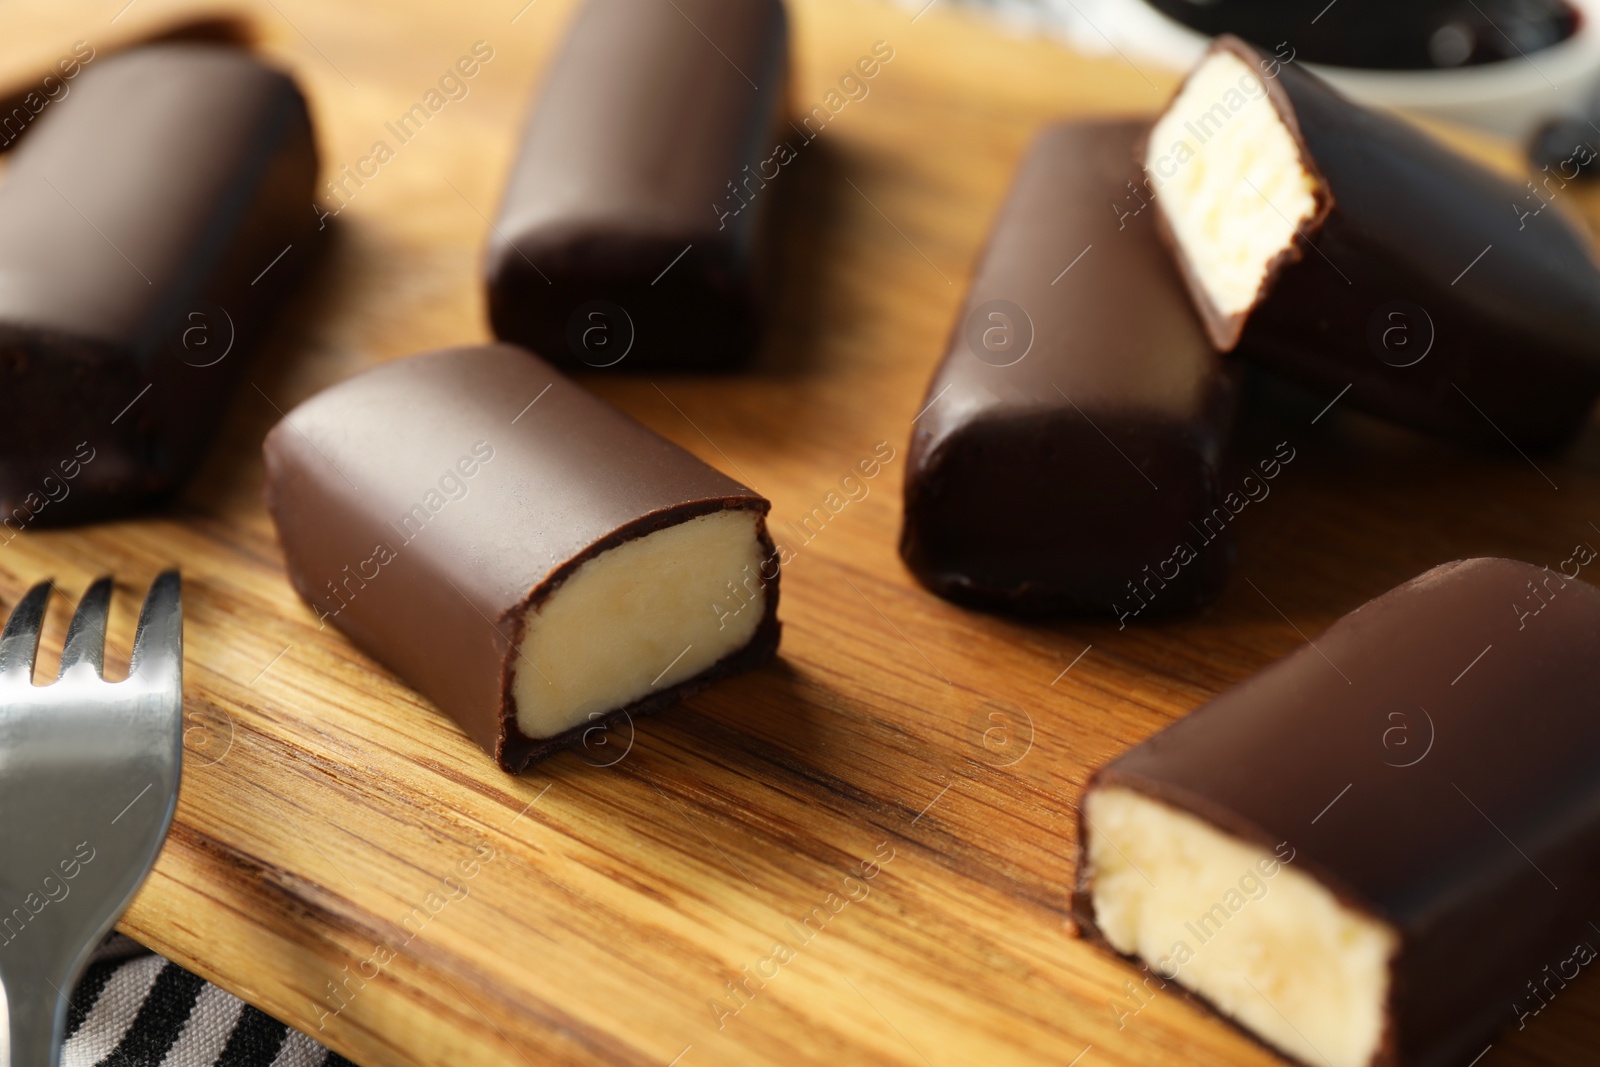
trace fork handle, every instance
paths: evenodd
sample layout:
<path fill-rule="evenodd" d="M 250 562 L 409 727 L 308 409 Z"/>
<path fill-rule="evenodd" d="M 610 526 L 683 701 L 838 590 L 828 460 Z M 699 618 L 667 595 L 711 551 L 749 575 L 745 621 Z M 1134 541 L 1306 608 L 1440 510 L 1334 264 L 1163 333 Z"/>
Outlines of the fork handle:
<path fill-rule="evenodd" d="M 9 1067 L 59 1067 L 61 1036 L 64 1032 L 68 1004 L 64 996 L 41 979 L 40 986 L 5 990 L 8 1021 Z"/>

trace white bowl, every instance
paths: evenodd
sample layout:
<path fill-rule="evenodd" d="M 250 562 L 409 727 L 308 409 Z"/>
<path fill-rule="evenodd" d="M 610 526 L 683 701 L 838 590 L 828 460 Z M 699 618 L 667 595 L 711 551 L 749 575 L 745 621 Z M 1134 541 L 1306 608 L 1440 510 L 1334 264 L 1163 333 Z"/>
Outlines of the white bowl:
<path fill-rule="evenodd" d="M 1600 80 L 1600 0 L 1569 0 L 1580 12 L 1580 24 L 1573 37 L 1524 57 L 1459 68 L 1402 71 L 1362 69 L 1306 64 L 1355 99 L 1371 104 L 1401 108 L 1521 139 L 1556 115 L 1578 113 L 1591 99 Z M 1159 12 L 1141 0 L 1103 0 L 1093 5 L 1097 27 L 1124 52 L 1140 54 L 1165 65 L 1186 70 L 1196 62 L 1210 39 Z M 1044 0 L 1049 9 L 1057 4 Z"/>

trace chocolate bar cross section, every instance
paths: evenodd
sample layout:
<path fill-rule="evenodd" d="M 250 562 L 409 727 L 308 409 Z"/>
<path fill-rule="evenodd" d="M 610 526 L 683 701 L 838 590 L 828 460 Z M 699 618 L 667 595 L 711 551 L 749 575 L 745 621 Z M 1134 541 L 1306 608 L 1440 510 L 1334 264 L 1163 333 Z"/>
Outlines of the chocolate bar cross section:
<path fill-rule="evenodd" d="M 1596 552 L 1581 544 L 1554 569 L 1502 559 L 1473 559 L 1439 566 L 1348 614 L 1311 643 L 1130 750 L 1092 776 L 1081 807 L 1079 868 L 1074 910 L 1084 934 L 1146 964 L 1150 988 L 1186 989 L 1279 1052 L 1318 1067 L 1439 1067 L 1471 1061 L 1499 1028 L 1525 1020 L 1594 953 L 1593 908 L 1600 886 L 1600 592 L 1578 576 Z"/>
<path fill-rule="evenodd" d="M 719 677 L 763 663 L 777 648 L 778 559 L 764 522 L 769 502 L 563 377 L 544 361 L 510 345 L 482 345 L 451 349 L 386 363 L 320 393 L 292 410 L 266 439 L 267 500 L 282 543 L 292 583 L 317 613 L 443 709 L 509 772 L 565 747 L 605 744 L 609 728 L 665 706 Z M 593 759 L 605 763 L 626 752 L 614 746 Z"/>
<path fill-rule="evenodd" d="M 1276 368 L 1374 414 L 1445 436 L 1533 452 L 1565 445 L 1584 425 L 1600 392 L 1600 276 L 1589 241 L 1563 214 L 1560 177 L 1526 184 L 1498 176 L 1397 117 L 1357 105 L 1298 63 L 1283 63 L 1234 38 L 1224 36 L 1213 45 L 1152 129 L 1143 158 L 1160 220 L 1214 343 Z"/>

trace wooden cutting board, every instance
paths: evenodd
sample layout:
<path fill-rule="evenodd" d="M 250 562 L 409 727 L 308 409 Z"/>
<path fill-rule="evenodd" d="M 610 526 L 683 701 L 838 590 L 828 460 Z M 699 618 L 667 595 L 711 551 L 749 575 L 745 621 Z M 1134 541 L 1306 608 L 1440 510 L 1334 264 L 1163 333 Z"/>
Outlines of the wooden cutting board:
<path fill-rule="evenodd" d="M 896 556 L 899 498 L 909 427 L 1016 159 L 1041 123 L 1072 116 L 1150 111 L 1171 91 L 1175 74 L 1002 36 L 971 14 L 855 0 L 793 0 L 795 105 L 809 111 L 881 40 L 894 56 L 773 184 L 786 250 L 782 300 L 759 364 L 736 377 L 603 380 L 593 387 L 654 428 L 771 497 L 776 528 L 844 499 L 784 573 L 782 658 L 639 726 L 596 766 L 566 754 L 518 778 L 502 774 L 442 716 L 317 620 L 291 592 L 261 497 L 260 439 L 283 410 L 374 362 L 486 336 L 478 261 L 525 103 L 572 12 L 570 1 L 267 0 L 244 7 L 269 53 L 297 74 L 312 100 L 328 179 L 388 140 L 395 156 L 344 195 L 332 254 L 258 355 L 208 466 L 170 514 L 70 531 L 25 533 L 0 550 L 0 599 L 7 608 L 32 581 L 54 575 L 73 596 L 102 571 L 119 579 L 110 659 L 125 661 L 139 595 L 160 567 L 181 564 L 186 582 L 188 751 L 177 819 L 159 863 L 122 925 L 131 935 L 363 1064 L 992 1064 L 1271 1064 L 1272 1056 L 1169 992 L 1141 1007 L 1123 988 L 1136 972 L 1073 939 L 1067 917 L 1079 791 L 1091 769 L 1307 639 L 1361 602 L 1441 560 L 1490 553 L 1556 565 L 1580 540 L 1600 545 L 1600 446 L 1588 440 L 1560 461 L 1463 451 L 1325 407 L 1331 398 L 1258 383 L 1238 450 L 1248 464 L 1287 441 L 1297 457 L 1236 523 L 1239 565 L 1220 603 L 1198 618 L 1118 631 L 1113 623 L 1020 624 L 955 608 L 914 586 Z M 192 9 L 155 0 L 11 0 L 0 72 L 21 85 L 81 38 L 105 52 Z M 1483 1065 L 1588 1063 L 1600 1035 L 1600 983 L 1583 978 L 1519 1032 L 1497 1038 Z M 385 130 L 481 40 L 494 50 L 481 72 L 404 146 Z M 839 486 L 862 459 L 893 449 L 893 458 L 849 500 Z M 1574 188 L 1563 202 L 1595 213 Z M 59 649 L 65 608 L 48 638 Z"/>

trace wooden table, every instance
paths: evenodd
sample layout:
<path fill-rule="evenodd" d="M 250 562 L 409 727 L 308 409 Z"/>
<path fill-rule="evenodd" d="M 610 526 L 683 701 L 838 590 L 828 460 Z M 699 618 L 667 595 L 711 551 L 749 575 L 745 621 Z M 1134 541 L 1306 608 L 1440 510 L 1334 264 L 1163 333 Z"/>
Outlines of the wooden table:
<path fill-rule="evenodd" d="M 125 658 L 139 593 L 160 567 L 180 563 L 186 579 L 188 752 L 178 816 L 157 868 L 122 923 L 127 933 L 364 1064 L 992 1064 L 1268 1064 L 1272 1056 L 1170 993 L 1117 1021 L 1133 971 L 1072 938 L 1067 916 L 1079 790 L 1091 769 L 1286 651 L 1366 599 L 1441 560 L 1486 553 L 1557 564 L 1578 540 L 1600 544 L 1600 448 L 1588 440 L 1561 461 L 1467 452 L 1361 419 L 1317 396 L 1259 384 L 1239 450 L 1247 464 L 1288 440 L 1298 458 L 1238 521 L 1239 565 L 1220 603 L 1199 618 L 1118 631 L 1113 623 L 1020 624 L 955 608 L 915 586 L 895 555 L 907 432 L 1016 159 L 1042 122 L 1077 115 L 1150 111 L 1171 91 L 1174 74 L 999 36 L 971 15 L 856 0 L 794 0 L 794 101 L 808 110 L 880 39 L 895 56 L 783 174 L 784 294 L 766 347 L 751 373 L 711 379 L 604 380 L 593 386 L 646 423 L 771 497 L 778 526 L 809 512 L 881 441 L 896 451 L 865 497 L 840 510 L 785 571 L 781 660 L 640 724 L 626 757 L 604 769 L 564 755 L 519 778 L 503 775 L 440 714 L 316 620 L 291 592 L 261 497 L 260 439 L 284 409 L 374 362 L 486 336 L 477 264 L 526 100 L 572 12 L 569 0 L 474 2 L 265 0 L 245 6 L 271 56 L 295 71 L 312 100 L 327 178 L 357 159 L 478 40 L 495 53 L 468 87 L 354 194 L 336 222 L 335 250 L 258 357 L 209 464 L 171 514 L 69 531 L 24 534 L 0 552 L 0 599 L 8 607 L 29 583 L 52 574 L 73 594 L 107 569 L 119 578 L 110 659 Z M 188 9 L 158 0 L 11 0 L 0 70 L 15 83 L 85 39 L 105 52 Z M 1600 1034 L 1600 983 L 1584 978 L 1519 1033 L 1499 1037 L 1481 1065 L 1590 1063 Z M 46 640 L 59 648 L 65 608 Z"/>

